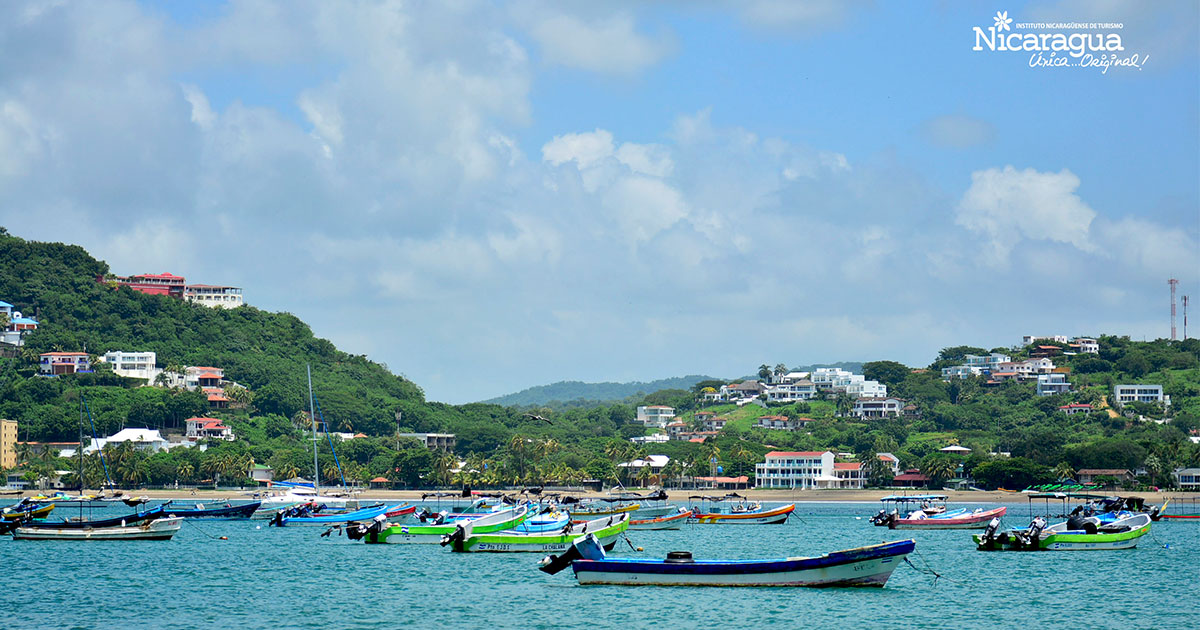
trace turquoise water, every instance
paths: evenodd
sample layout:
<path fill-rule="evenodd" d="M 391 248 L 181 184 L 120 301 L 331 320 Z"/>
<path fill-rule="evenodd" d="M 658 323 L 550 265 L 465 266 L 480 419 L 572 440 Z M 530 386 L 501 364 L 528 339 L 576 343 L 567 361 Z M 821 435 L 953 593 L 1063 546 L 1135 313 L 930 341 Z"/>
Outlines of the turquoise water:
<path fill-rule="evenodd" d="M 469 628 L 691 628 L 696 627 L 945 628 L 1200 628 L 1200 522 L 1156 523 L 1135 550 L 1099 552 L 976 553 L 966 531 L 891 532 L 866 522 L 876 504 L 798 504 L 797 518 L 782 526 L 688 525 L 681 531 L 629 533 L 634 545 L 645 547 L 644 556 L 661 557 L 670 550 L 690 550 L 698 558 L 756 558 L 807 555 L 908 537 L 918 541 L 912 563 L 943 575 L 939 580 L 901 564 L 884 589 L 733 588 L 578 586 L 569 570 L 552 577 L 535 570 L 539 554 L 455 554 L 435 545 L 363 545 L 341 537 L 319 538 L 320 528 L 269 528 L 256 521 L 186 523 L 175 539 L 165 542 L 77 542 L 0 540 L 0 563 L 6 568 L 0 590 L 7 628 Z M 1028 524 L 1026 505 L 1010 506 L 1009 527 Z M 623 541 L 614 553 L 632 554 Z"/>

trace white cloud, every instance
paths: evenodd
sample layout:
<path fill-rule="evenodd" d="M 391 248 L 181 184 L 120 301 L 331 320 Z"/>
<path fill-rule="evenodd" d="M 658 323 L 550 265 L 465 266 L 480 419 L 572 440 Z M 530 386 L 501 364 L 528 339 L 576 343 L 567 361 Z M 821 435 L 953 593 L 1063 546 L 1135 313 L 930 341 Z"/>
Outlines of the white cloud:
<path fill-rule="evenodd" d="M 217 117 L 204 93 L 197 86 L 190 84 L 183 84 L 181 87 L 185 98 L 191 106 L 191 121 L 203 129 L 210 129 Z"/>
<path fill-rule="evenodd" d="M 623 236 L 634 242 L 645 242 L 688 215 L 687 205 L 679 191 L 657 179 L 633 176 L 622 178 L 605 193 L 604 206 L 617 223 Z"/>
<path fill-rule="evenodd" d="M 992 265 L 1005 265 L 1014 246 L 1024 239 L 1053 241 L 1070 244 L 1082 251 L 1094 251 L 1095 247 L 1089 237 L 1089 229 L 1096 213 L 1074 193 L 1081 182 L 1074 174 L 1065 169 L 1058 173 L 1042 173 L 1032 169 L 1017 170 L 1009 165 L 1002 169 L 994 168 L 972 173 L 972 183 L 959 203 L 956 223 L 988 239 L 988 258 Z"/>
<path fill-rule="evenodd" d="M 612 156 L 614 151 L 613 138 L 611 132 L 597 128 L 594 132 L 570 133 L 556 136 L 542 147 L 543 159 L 555 166 L 574 161 L 581 170 L 595 165 L 604 159 Z"/>
<path fill-rule="evenodd" d="M 623 143 L 616 152 L 616 156 L 619 161 L 629 167 L 633 172 L 658 177 L 666 177 L 670 175 L 674 167 L 669 150 L 662 145 Z"/>
<path fill-rule="evenodd" d="M 1144 219 L 1133 217 L 1127 217 L 1114 221 L 1100 219 L 1096 221 L 1095 228 L 1096 240 L 1101 243 L 1108 254 L 1122 263 L 1160 276 L 1191 275 L 1200 270 L 1200 243 L 1181 229 L 1164 227 Z"/>
<path fill-rule="evenodd" d="M 530 21 L 529 32 L 541 48 L 543 62 L 604 74 L 619 75 L 633 75 L 661 60 L 673 47 L 668 38 L 654 38 L 638 33 L 632 16 L 622 13 L 605 16 L 578 17 L 561 13 L 552 15 L 539 14 Z"/>

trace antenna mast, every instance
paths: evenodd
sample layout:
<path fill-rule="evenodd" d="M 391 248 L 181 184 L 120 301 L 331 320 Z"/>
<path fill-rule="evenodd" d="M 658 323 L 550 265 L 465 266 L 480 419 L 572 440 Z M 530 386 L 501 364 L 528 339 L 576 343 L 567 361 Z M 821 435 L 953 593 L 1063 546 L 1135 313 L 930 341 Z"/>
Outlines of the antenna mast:
<path fill-rule="evenodd" d="M 1189 297 L 1185 295 L 1181 297 L 1183 313 L 1183 339 L 1187 341 L 1187 310 L 1189 301 Z"/>
<path fill-rule="evenodd" d="M 1170 293 L 1171 305 L 1170 309 L 1171 317 L 1171 333 L 1170 340 L 1174 341 L 1177 339 L 1176 332 L 1176 288 L 1178 284 L 1178 279 L 1172 278 L 1168 280 L 1170 288 Z"/>
<path fill-rule="evenodd" d="M 313 431 L 314 478 L 313 486 L 315 495 L 319 495 L 319 476 L 318 449 L 317 426 L 317 420 L 314 408 L 315 406 L 313 400 L 311 376 L 311 364 L 306 365 L 310 403 L 310 417 L 312 421 Z"/>

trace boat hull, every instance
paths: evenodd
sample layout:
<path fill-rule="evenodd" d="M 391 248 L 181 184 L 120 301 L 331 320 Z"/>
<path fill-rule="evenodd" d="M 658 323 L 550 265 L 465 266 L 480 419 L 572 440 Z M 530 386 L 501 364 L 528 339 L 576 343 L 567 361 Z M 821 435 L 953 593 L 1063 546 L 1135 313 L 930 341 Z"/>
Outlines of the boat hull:
<path fill-rule="evenodd" d="M 629 529 L 642 531 L 665 530 L 679 530 L 690 516 L 690 512 L 684 511 L 650 519 L 634 519 L 630 521 Z"/>
<path fill-rule="evenodd" d="M 1118 550 L 1135 548 L 1139 538 L 1149 532 L 1151 524 L 1150 516 L 1144 514 L 1140 514 L 1129 519 L 1133 528 L 1127 531 L 1112 533 L 1103 532 L 1087 533 L 1080 531 L 1066 531 L 1062 523 L 1047 529 L 1037 538 L 1037 545 L 1023 544 L 1010 532 L 990 541 L 978 534 L 973 536 L 979 550 L 990 551 L 1063 551 Z"/>
<path fill-rule="evenodd" d="M 93 541 L 116 540 L 169 540 L 178 532 L 183 521 L 182 517 L 156 519 L 139 525 L 116 526 L 93 528 L 74 528 L 18 527 L 13 533 L 14 540 L 82 540 Z"/>
<path fill-rule="evenodd" d="M 891 522 L 888 528 L 906 530 L 929 529 L 985 529 L 993 518 L 998 518 L 1006 515 L 1006 507 L 1001 507 L 975 513 L 970 513 L 962 517 L 950 518 L 900 519 Z"/>
<path fill-rule="evenodd" d="M 441 544 L 443 537 L 454 533 L 462 521 L 458 520 L 438 525 L 392 525 L 379 532 L 368 532 L 363 541 L 370 544 Z M 528 519 L 531 511 L 526 507 L 493 513 L 474 520 L 471 526 L 480 533 L 488 533 L 506 530 L 520 525 Z"/>
<path fill-rule="evenodd" d="M 165 511 L 168 515 L 194 519 L 227 520 L 249 519 L 260 507 L 260 501 L 242 505 L 213 508 L 178 508 L 168 507 Z"/>
<path fill-rule="evenodd" d="M 795 586 L 818 587 L 847 586 L 884 586 L 894 570 L 915 547 L 915 541 L 908 540 L 834 552 L 815 558 L 793 558 L 751 561 L 699 561 L 674 563 L 661 560 L 615 559 L 574 561 L 572 567 L 580 584 L 686 586 Z"/>
<path fill-rule="evenodd" d="M 789 515 L 795 508 L 794 503 L 782 507 L 760 512 L 738 513 L 694 513 L 692 519 L 695 523 L 706 524 L 729 524 L 746 525 L 779 524 L 785 523 Z"/>
<path fill-rule="evenodd" d="M 41 506 L 31 510 L 22 511 L 16 510 L 2 514 L 2 519 L 6 521 L 31 519 L 46 518 L 55 508 L 55 504 Z"/>
<path fill-rule="evenodd" d="M 462 539 L 453 541 L 453 550 L 457 552 L 535 552 L 550 553 L 566 551 L 578 540 L 591 533 L 605 549 L 611 549 L 616 543 L 618 537 L 628 529 L 629 519 L 625 514 L 618 518 L 593 520 L 583 525 L 574 526 L 570 533 L 553 535 L 541 534 L 521 534 L 513 532 L 501 532 L 493 534 L 477 534 L 473 532 L 467 534 Z"/>

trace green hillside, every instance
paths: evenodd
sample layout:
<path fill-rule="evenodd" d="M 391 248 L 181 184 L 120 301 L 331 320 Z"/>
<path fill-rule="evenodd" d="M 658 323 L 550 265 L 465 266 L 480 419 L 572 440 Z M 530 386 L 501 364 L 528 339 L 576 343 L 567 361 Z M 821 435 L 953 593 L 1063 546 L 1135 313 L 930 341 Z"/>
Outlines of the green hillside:
<path fill-rule="evenodd" d="M 591 406 L 625 400 L 634 397 L 639 397 L 665 389 L 688 389 L 697 383 L 714 379 L 708 376 L 690 375 L 647 382 L 636 381 L 625 383 L 608 382 L 594 383 L 587 383 L 579 381 L 563 381 L 547 385 L 531 387 L 519 392 L 483 401 L 485 403 L 523 407 L 549 405 L 553 403 L 577 403 L 577 406 Z"/>
<path fill-rule="evenodd" d="M 126 427 L 152 428 L 178 435 L 186 418 L 204 415 L 222 419 L 237 433 L 237 440 L 152 454 L 108 446 L 105 462 L 116 481 L 127 486 L 210 483 L 242 484 L 250 463 L 268 463 L 280 478 L 312 473 L 305 368 L 312 366 L 314 393 L 331 430 L 366 434 L 338 445 L 339 473 L 327 444 L 321 445 L 321 477 L 365 481 L 381 475 L 405 486 L 569 483 L 587 479 L 633 483 L 616 464 L 649 453 L 672 456 L 669 478 L 706 474 L 712 457 L 727 474 L 750 474 L 768 450 L 833 450 L 870 462 L 872 453 L 887 451 L 941 479 L 960 465 L 982 485 L 1015 487 L 1071 475 L 1080 468 L 1146 469 L 1138 484 L 1166 485 L 1175 466 L 1200 466 L 1200 447 L 1186 439 L 1200 429 L 1200 340 L 1136 342 L 1126 337 L 1100 336 L 1100 353 L 1055 357 L 1055 365 L 1070 372 L 1071 393 L 1038 397 L 1031 382 L 990 383 L 979 377 L 942 382 L 940 369 L 987 350 L 964 346 L 943 349 L 934 363 L 918 370 L 888 360 L 863 363 L 861 371 L 916 407 L 908 417 L 864 421 L 846 416 L 853 401 L 843 394 L 803 403 L 708 407 L 730 420 L 722 433 L 703 443 L 681 441 L 637 447 L 628 439 L 649 432 L 634 421 L 637 404 L 670 405 L 686 423 L 702 408 L 700 390 L 720 383 L 697 376 L 640 384 L 617 402 L 554 404 L 536 402 L 618 394 L 612 383 L 586 390 L 570 383 L 536 389 L 542 396 L 504 406 L 486 403 L 451 405 L 427 402 L 418 386 L 364 357 L 341 352 L 294 316 L 245 306 L 229 310 L 212 309 L 162 296 L 149 296 L 101 281 L 109 268 L 78 246 L 24 241 L 0 230 L 0 298 L 42 322 L 20 351 L 0 358 L 0 417 L 18 420 L 20 441 L 61 442 L 78 440 L 81 400 L 86 400 L 100 437 Z M 36 356 L 45 351 L 84 351 L 96 356 L 110 350 L 157 351 L 160 366 L 213 365 L 246 389 L 228 389 L 238 408 L 211 410 L 202 393 L 151 386 L 104 371 L 53 378 L 36 377 Z M 1112 387 L 1124 383 L 1160 383 L 1173 402 L 1169 408 L 1139 402 L 1113 410 Z M 74 465 L 22 447 L 16 472 L 30 479 Z M 432 452 L 397 432 L 447 432 L 458 436 L 454 456 Z M 812 418 L 805 431 L 768 431 L 752 426 L 760 414 Z M 91 457 L 84 478 L 94 488 L 104 477 L 99 457 Z M 954 442 L 974 449 L 969 458 L 953 458 L 937 450 Z M 1058 409 L 1069 403 L 1088 403 L 1091 412 L 1069 416 Z M 1028 357 L 1031 347 L 1006 351 L 1016 359 Z M 465 459 L 463 473 L 450 474 Z"/>

